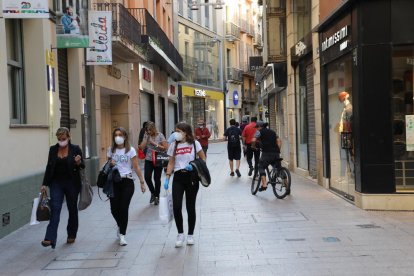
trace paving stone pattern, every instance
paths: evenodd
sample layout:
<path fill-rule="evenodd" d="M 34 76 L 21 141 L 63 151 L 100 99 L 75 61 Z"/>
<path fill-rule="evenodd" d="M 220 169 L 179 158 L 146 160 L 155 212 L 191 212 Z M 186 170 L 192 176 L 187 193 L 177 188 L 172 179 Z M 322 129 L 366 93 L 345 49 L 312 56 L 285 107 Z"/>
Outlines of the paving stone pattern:
<path fill-rule="evenodd" d="M 242 159 L 241 178 L 230 177 L 225 143 L 210 144 L 208 155 L 208 163 L 212 176 L 212 185 L 208 188 L 200 187 L 197 203 L 197 221 L 194 246 L 174 247 L 177 232 L 174 222 L 166 224 L 158 220 L 158 206 L 149 205 L 149 193 L 142 194 L 137 188 L 133 197 L 129 214 L 130 220 L 126 237 L 129 246 L 122 247 L 117 244 L 115 223 L 110 213 L 109 201 L 101 201 L 96 194 L 92 206 L 80 213 L 80 227 L 76 242 L 71 245 L 65 244 L 66 233 L 67 209 L 63 207 L 56 249 L 43 248 L 40 244 L 47 226 L 45 222 L 35 226 L 27 225 L 0 240 L 0 275 L 112 275 L 311 275 L 414 275 L 414 212 L 377 212 L 361 210 L 321 187 L 311 180 L 292 174 L 293 180 L 292 195 L 282 200 L 277 200 L 270 189 L 253 196 L 249 193 L 251 178 L 247 176 L 246 161 Z M 183 211 L 186 220 L 185 205 Z"/>

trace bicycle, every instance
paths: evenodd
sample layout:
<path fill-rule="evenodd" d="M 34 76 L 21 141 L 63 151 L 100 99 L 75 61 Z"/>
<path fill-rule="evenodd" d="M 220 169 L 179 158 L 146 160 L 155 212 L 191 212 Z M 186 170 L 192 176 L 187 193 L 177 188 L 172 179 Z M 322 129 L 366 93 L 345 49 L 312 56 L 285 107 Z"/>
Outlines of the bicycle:
<path fill-rule="evenodd" d="M 275 164 L 272 165 L 272 169 L 270 172 L 267 166 L 266 171 L 268 178 L 268 182 L 267 184 L 272 186 L 274 195 L 279 199 L 283 199 L 290 194 L 291 186 L 291 175 L 289 170 L 281 165 L 282 158 L 278 158 Z M 256 195 L 257 192 L 261 184 L 261 177 L 259 173 L 258 168 L 255 168 L 253 177 L 251 185 L 251 191 L 252 195 Z"/>

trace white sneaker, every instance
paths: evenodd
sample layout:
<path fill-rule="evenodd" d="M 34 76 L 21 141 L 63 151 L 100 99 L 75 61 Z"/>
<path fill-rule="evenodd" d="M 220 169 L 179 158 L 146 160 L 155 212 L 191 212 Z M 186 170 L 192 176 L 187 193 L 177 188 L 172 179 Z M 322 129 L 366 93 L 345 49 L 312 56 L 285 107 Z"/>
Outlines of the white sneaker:
<path fill-rule="evenodd" d="M 194 245 L 195 243 L 195 241 L 193 235 L 188 235 L 187 238 L 187 245 Z"/>
<path fill-rule="evenodd" d="M 184 234 L 178 234 L 177 237 L 175 245 L 176 248 L 181 247 L 183 246 L 184 238 Z"/>
<path fill-rule="evenodd" d="M 126 240 L 125 239 L 125 235 L 120 234 L 119 237 L 119 245 L 124 246 L 128 245 L 127 244 Z"/>

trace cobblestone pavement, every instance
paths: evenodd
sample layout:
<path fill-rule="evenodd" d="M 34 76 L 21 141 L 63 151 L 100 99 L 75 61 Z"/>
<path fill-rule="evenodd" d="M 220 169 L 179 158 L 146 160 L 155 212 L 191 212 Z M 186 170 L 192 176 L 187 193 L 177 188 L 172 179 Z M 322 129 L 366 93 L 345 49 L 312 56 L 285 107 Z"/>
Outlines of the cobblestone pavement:
<path fill-rule="evenodd" d="M 311 180 L 292 174 L 293 180 L 292 195 L 282 200 L 276 199 L 270 189 L 253 196 L 249 193 L 251 178 L 247 176 L 246 161 L 242 160 L 242 178 L 230 177 L 225 143 L 210 144 L 208 155 L 208 163 L 213 179 L 210 188 L 200 187 L 197 205 L 196 245 L 176 249 L 174 245 L 177 232 L 174 222 L 165 224 L 158 220 L 158 206 L 149 205 L 149 193 L 142 194 L 136 189 L 130 208 L 130 221 L 126 236 L 129 246 L 122 247 L 117 244 L 115 223 L 110 213 L 109 202 L 100 200 L 96 193 L 91 207 L 80 213 L 80 227 L 76 242 L 70 246 L 65 243 L 66 233 L 67 210 L 63 208 L 56 249 L 44 248 L 39 244 L 44 236 L 47 223 L 31 226 L 27 225 L 0 240 L 0 275 L 206 275 L 414 275 L 414 212 L 382 212 L 364 211 L 320 187 Z M 185 206 L 183 212 L 186 220 Z"/>

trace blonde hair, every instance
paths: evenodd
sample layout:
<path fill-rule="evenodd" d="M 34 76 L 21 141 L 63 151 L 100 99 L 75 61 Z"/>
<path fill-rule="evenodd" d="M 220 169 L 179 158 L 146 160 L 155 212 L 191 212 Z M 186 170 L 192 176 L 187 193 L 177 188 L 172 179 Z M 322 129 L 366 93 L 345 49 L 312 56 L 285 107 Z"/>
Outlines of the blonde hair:
<path fill-rule="evenodd" d="M 56 132 L 56 137 L 61 137 L 59 136 L 66 135 L 69 139 L 70 137 L 70 132 L 68 128 L 64 127 L 60 127 Z"/>

